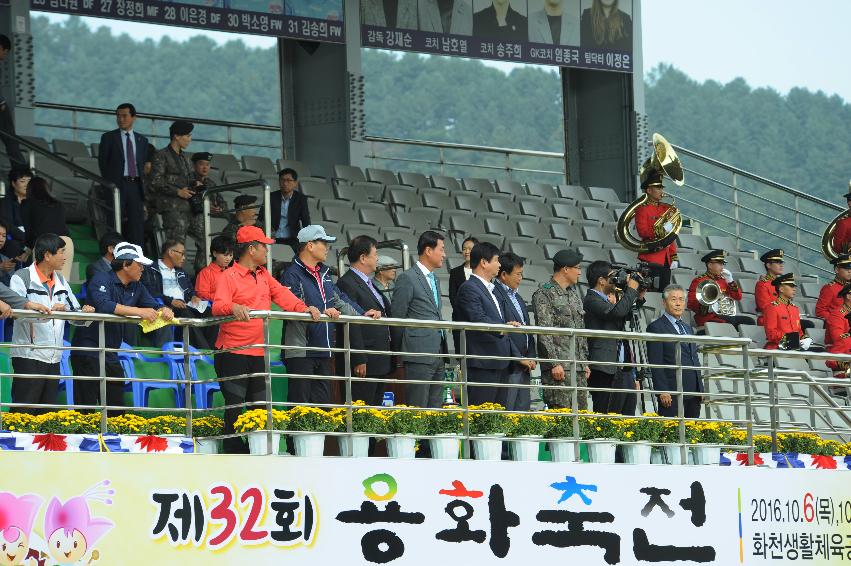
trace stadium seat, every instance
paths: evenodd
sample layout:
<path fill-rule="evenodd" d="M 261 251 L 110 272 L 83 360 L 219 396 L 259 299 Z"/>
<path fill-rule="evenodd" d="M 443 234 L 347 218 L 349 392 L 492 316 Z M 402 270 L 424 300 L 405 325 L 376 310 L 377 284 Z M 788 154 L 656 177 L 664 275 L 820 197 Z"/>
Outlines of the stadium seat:
<path fill-rule="evenodd" d="M 467 210 L 475 213 L 487 210 L 487 204 L 478 193 L 454 193 L 455 208 L 459 210 Z"/>
<path fill-rule="evenodd" d="M 617 242 L 614 231 L 606 228 L 591 226 L 586 226 L 581 229 L 584 235 L 584 239 L 589 242 L 593 242 L 601 244 L 605 248 L 619 248 L 623 247 Z"/>
<path fill-rule="evenodd" d="M 93 157 L 97 158 L 99 155 L 99 142 L 95 142 L 90 144 L 89 149 L 90 147 L 90 155 Z"/>
<path fill-rule="evenodd" d="M 569 198 L 575 201 L 579 201 L 590 200 L 587 191 L 583 187 L 576 185 L 571 185 L 563 184 L 557 186 L 556 191 L 561 198 Z"/>
<path fill-rule="evenodd" d="M 363 172 L 359 167 L 346 165 L 334 165 L 333 169 L 334 173 L 334 179 L 338 181 L 344 181 L 349 183 L 362 182 L 366 182 L 367 180 Z"/>
<path fill-rule="evenodd" d="M 415 187 L 404 185 L 387 185 L 387 197 L 391 205 L 395 208 L 408 209 L 422 205 L 422 201 L 416 191 Z"/>
<path fill-rule="evenodd" d="M 545 204 L 537 200 L 531 200 L 523 199 L 518 202 L 520 208 L 521 214 L 539 219 L 543 217 L 551 215 L 551 209 Z"/>
<path fill-rule="evenodd" d="M 444 212 L 444 224 L 447 220 L 452 231 L 465 237 L 471 235 L 478 236 L 485 233 L 484 222 L 480 219 L 475 217 L 466 211 L 457 210 Z"/>
<path fill-rule="evenodd" d="M 392 217 L 388 211 L 384 208 L 359 206 L 358 210 L 360 217 L 361 224 L 371 225 L 376 227 L 387 226 L 392 226 L 394 222 Z"/>
<path fill-rule="evenodd" d="M 184 407 L 183 389 L 182 385 L 176 381 L 179 377 L 177 365 L 174 361 L 166 357 L 146 356 L 139 352 L 119 351 L 117 357 L 127 379 L 132 380 L 136 379 L 135 361 L 146 364 L 163 364 L 164 371 L 161 377 L 165 378 L 167 371 L 168 379 L 173 382 L 145 380 L 130 381 L 130 385 L 133 396 L 133 405 L 137 407 L 146 407 L 150 392 L 157 389 L 165 389 L 174 391 L 175 407 Z M 134 348 L 123 342 L 120 349 L 125 350 Z"/>
<path fill-rule="evenodd" d="M 223 175 L 224 184 L 240 183 L 240 182 L 257 180 L 258 176 L 256 173 L 247 171 L 231 170 L 226 170 Z M 274 190 L 274 184 L 271 188 Z"/>
<path fill-rule="evenodd" d="M 504 195 L 491 195 L 486 201 L 489 211 L 503 214 L 510 217 L 519 216 L 520 214 L 520 210 L 518 204 L 509 199 L 495 198 L 495 197 Z"/>
<path fill-rule="evenodd" d="M 277 159 L 276 164 L 279 171 L 288 168 L 292 169 L 296 171 L 300 179 L 304 177 L 311 177 L 311 170 L 309 166 L 303 162 L 297 160 Z"/>
<path fill-rule="evenodd" d="M 451 210 L 455 209 L 455 204 L 451 194 L 439 189 L 424 189 L 420 191 L 423 206 L 443 210 Z"/>
<path fill-rule="evenodd" d="M 35 166 L 34 171 L 37 175 L 49 178 L 66 177 L 70 177 L 76 175 L 73 171 L 65 166 L 49 158 L 37 155 L 35 161 Z"/>
<path fill-rule="evenodd" d="M 708 250 L 708 246 L 704 237 L 699 235 L 679 233 L 678 238 L 678 247 L 692 250 L 695 252 L 704 253 Z"/>
<path fill-rule="evenodd" d="M 740 260 L 742 271 L 758 274 L 763 274 L 765 270 L 764 264 L 760 261 L 751 257 L 741 257 Z"/>
<path fill-rule="evenodd" d="M 549 184 L 531 182 L 526 184 L 526 195 L 535 196 L 546 198 L 552 198 L 556 196 L 556 192 L 554 186 Z"/>
<path fill-rule="evenodd" d="M 322 219 L 325 221 L 335 222 L 341 224 L 358 224 L 358 220 L 357 215 L 350 202 L 334 201 L 319 204 L 322 214 Z"/>
<path fill-rule="evenodd" d="M 404 241 L 412 248 L 415 243 L 414 238 L 419 236 L 410 229 L 408 228 L 391 226 L 389 227 L 385 226 L 380 228 L 380 233 L 383 240 L 394 240 L 398 239 Z M 381 255 L 386 255 L 387 250 L 380 250 Z"/>
<path fill-rule="evenodd" d="M 86 170 L 95 175 L 100 175 L 99 165 L 97 159 L 90 157 L 76 157 L 71 159 L 72 163 Z"/>
<path fill-rule="evenodd" d="M 517 235 L 516 230 L 516 222 L 515 222 L 500 218 L 486 218 L 484 222 L 485 226 L 485 231 L 487 234 L 498 235 L 505 238 L 510 237 L 514 237 Z"/>
<path fill-rule="evenodd" d="M 395 174 L 391 171 L 383 169 L 367 168 L 366 172 L 368 180 L 371 181 L 380 183 L 384 185 L 394 185 L 399 183 L 399 182 Z"/>
<path fill-rule="evenodd" d="M 739 337 L 739 334 L 733 325 L 728 323 L 706 322 L 704 326 L 706 335 L 720 337 Z"/>
<path fill-rule="evenodd" d="M 508 243 L 510 251 L 524 258 L 531 263 L 543 265 L 549 263 L 541 246 L 528 240 L 520 241 L 515 240 Z"/>
<path fill-rule="evenodd" d="M 477 192 L 482 194 L 486 194 L 496 192 L 494 186 L 490 180 L 483 178 L 462 178 L 462 186 L 463 190 Z"/>
<path fill-rule="evenodd" d="M 212 400 L 214 393 L 221 391 L 219 383 L 214 380 L 204 383 L 193 383 L 193 394 L 195 405 L 198 409 L 206 409 L 212 407 Z M 167 342 L 162 347 L 163 357 L 175 365 L 176 379 L 181 380 L 185 379 L 183 350 L 184 346 L 182 342 Z M 198 366 L 206 367 L 208 375 L 212 373 L 213 361 L 209 356 L 190 356 L 190 378 L 193 382 L 199 380 Z M 189 349 L 191 353 L 199 353 L 198 349 L 190 345 Z"/>
<path fill-rule="evenodd" d="M 591 200 L 600 201 L 610 205 L 623 204 L 619 196 L 614 189 L 606 187 L 589 187 L 588 190 Z"/>
<path fill-rule="evenodd" d="M 420 173 L 412 172 L 400 172 L 399 177 L 400 183 L 404 185 L 409 185 L 416 188 L 427 188 L 431 186 L 426 176 Z"/>
<path fill-rule="evenodd" d="M 818 298 L 822 287 L 820 284 L 806 281 L 799 283 L 799 284 L 803 297 Z"/>
<path fill-rule="evenodd" d="M 93 184 L 90 180 L 79 177 L 56 177 L 51 184 L 51 192 L 56 199 L 63 203 L 66 221 L 70 223 L 84 223 L 88 221 L 89 217 L 87 202 Z"/>
<path fill-rule="evenodd" d="M 357 203 L 368 202 L 380 202 L 383 196 L 384 190 L 383 185 L 366 182 L 356 182 L 354 183 L 337 183 L 334 187 L 334 192 L 337 200 L 345 200 Z"/>
<path fill-rule="evenodd" d="M 248 155 L 243 155 L 242 160 L 243 170 L 254 172 L 260 176 L 277 177 L 278 170 L 276 168 L 274 163 L 268 157 Z M 271 186 L 277 186 L 277 182 Z"/>
<path fill-rule="evenodd" d="M 316 199 L 320 202 L 332 201 L 336 198 L 333 188 L 327 183 L 311 181 L 306 181 L 301 184 L 302 192 L 307 196 Z"/>
<path fill-rule="evenodd" d="M 551 266 L 526 264 L 523 268 L 523 279 L 535 282 L 539 284 L 546 283 L 551 278 L 553 271 Z"/>
<path fill-rule="evenodd" d="M 45 139 L 41 137 L 33 136 L 22 136 L 20 137 L 39 147 L 48 151 L 52 151 L 49 142 Z M 21 147 L 22 151 L 26 148 Z"/>
<path fill-rule="evenodd" d="M 376 226 L 359 223 L 352 223 L 344 226 L 340 232 L 338 233 L 343 241 L 340 244 L 343 248 L 347 243 L 352 241 L 355 237 L 363 235 L 368 235 L 376 238 L 378 235 Z"/>
<path fill-rule="evenodd" d="M 519 182 L 511 180 L 501 180 L 497 179 L 495 183 L 496 191 L 500 193 L 512 195 L 524 195 L 523 186 Z"/>
<path fill-rule="evenodd" d="M 753 253 L 746 251 L 739 251 L 733 238 L 726 236 L 719 236 L 711 235 L 706 238 L 710 249 L 719 249 L 727 251 L 730 256 L 737 256 L 753 257 Z"/>
<path fill-rule="evenodd" d="M 629 266 L 633 266 L 638 262 L 636 253 L 622 248 L 612 248 L 610 251 L 613 263 L 625 264 Z"/>
<path fill-rule="evenodd" d="M 211 163 L 210 161 L 211 168 L 224 172 L 225 171 L 241 171 L 242 169 L 235 156 L 228 154 L 223 154 L 213 153 Z"/>
<path fill-rule="evenodd" d="M 426 230 L 434 229 L 435 230 L 446 229 L 440 225 L 441 209 L 426 207 L 411 208 L 408 212 L 397 212 L 396 217 L 396 225 L 413 229 L 420 233 Z"/>
<path fill-rule="evenodd" d="M 516 221 L 518 235 L 522 237 L 537 239 L 546 239 L 552 237 L 549 232 L 548 225 L 545 225 L 536 220 L 531 220 L 523 219 Z"/>
<path fill-rule="evenodd" d="M 680 268 L 687 269 L 695 274 L 702 273 L 706 270 L 705 264 L 701 260 L 701 255 L 686 252 L 682 253 L 677 253 Z"/>
<path fill-rule="evenodd" d="M 739 302 L 739 312 L 743 314 L 747 314 L 756 315 L 756 304 L 753 295 L 749 294 L 743 294 L 742 298 Z M 741 325 L 740 327 L 746 325 Z"/>
<path fill-rule="evenodd" d="M 58 386 L 59 390 L 65 389 L 66 405 L 75 405 L 74 388 L 74 380 L 69 378 L 73 377 L 73 372 L 70 363 L 70 350 L 63 350 L 61 355 L 60 364 L 60 375 L 66 379 L 60 379 Z M 66 340 L 62 343 L 66 348 L 70 348 L 71 343 Z"/>
<path fill-rule="evenodd" d="M 90 157 L 89 150 L 83 142 L 77 141 L 58 139 L 53 139 L 53 149 L 55 153 L 69 159 L 77 157 Z"/>
<path fill-rule="evenodd" d="M 552 215 L 562 219 L 569 219 L 572 221 L 577 221 L 584 220 L 582 214 L 582 210 L 577 207 L 572 203 L 568 202 L 558 202 L 551 204 L 548 202 Z"/>
<path fill-rule="evenodd" d="M 438 175 L 431 175 L 431 187 L 443 189 L 451 191 L 457 191 L 462 190 L 458 180 L 453 177 Z"/>
<path fill-rule="evenodd" d="M 577 250 L 582 254 L 583 258 L 582 263 L 587 264 L 596 261 L 611 261 L 611 257 L 608 251 L 601 248 L 593 247 L 585 245 L 587 246 L 576 246 Z"/>
<path fill-rule="evenodd" d="M 612 211 L 608 209 L 596 207 L 586 207 L 581 210 L 585 219 L 603 222 L 613 222 L 616 220 Z"/>
<path fill-rule="evenodd" d="M 586 242 L 580 227 L 572 225 L 566 222 L 550 224 L 551 237 L 554 239 L 563 240 L 577 245 Z"/>

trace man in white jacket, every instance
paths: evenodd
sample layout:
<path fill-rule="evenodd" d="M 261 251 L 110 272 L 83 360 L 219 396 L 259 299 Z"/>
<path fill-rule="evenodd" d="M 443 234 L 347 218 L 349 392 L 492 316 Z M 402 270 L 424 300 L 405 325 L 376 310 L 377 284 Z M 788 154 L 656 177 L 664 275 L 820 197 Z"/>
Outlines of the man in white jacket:
<path fill-rule="evenodd" d="M 12 364 L 15 375 L 12 385 L 12 402 L 28 406 L 11 409 L 37 414 L 53 410 L 38 405 L 55 405 L 59 379 L 43 377 L 23 377 L 24 375 L 59 376 L 62 351 L 54 348 L 62 347 L 65 321 L 53 319 L 17 319 L 14 326 L 11 354 Z M 41 305 L 41 312 L 62 311 L 94 312 L 91 306 L 81 308 L 69 285 L 60 272 L 66 261 L 64 240 L 57 235 L 46 232 L 34 242 L 34 263 L 16 272 L 11 279 L 9 288 L 35 305 Z"/>

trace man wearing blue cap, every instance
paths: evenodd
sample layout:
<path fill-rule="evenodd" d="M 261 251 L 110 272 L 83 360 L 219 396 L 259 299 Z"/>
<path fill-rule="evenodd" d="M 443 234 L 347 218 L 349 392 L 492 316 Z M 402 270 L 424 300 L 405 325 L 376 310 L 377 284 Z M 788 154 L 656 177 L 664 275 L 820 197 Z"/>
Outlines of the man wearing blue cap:
<path fill-rule="evenodd" d="M 306 304 L 314 307 L 334 320 L 342 314 L 355 316 L 362 315 L 379 319 L 381 312 L 373 309 L 365 311 L 340 290 L 332 280 L 329 266 L 324 264 L 332 244 L 337 238 L 328 235 L 321 225 L 308 225 L 297 232 L 298 253 L 293 262 L 282 274 L 281 283 Z M 287 321 L 283 339 L 283 345 L 298 348 L 331 348 L 334 344 L 334 326 L 327 322 L 310 324 L 299 322 Z M 327 376 L 332 375 L 332 355 L 330 350 L 285 349 L 282 354 L 289 374 Z M 326 404 L 331 400 L 330 380 L 289 378 L 288 401 L 294 403 Z M 353 336 L 361 331 L 357 325 L 351 325 L 350 331 Z"/>

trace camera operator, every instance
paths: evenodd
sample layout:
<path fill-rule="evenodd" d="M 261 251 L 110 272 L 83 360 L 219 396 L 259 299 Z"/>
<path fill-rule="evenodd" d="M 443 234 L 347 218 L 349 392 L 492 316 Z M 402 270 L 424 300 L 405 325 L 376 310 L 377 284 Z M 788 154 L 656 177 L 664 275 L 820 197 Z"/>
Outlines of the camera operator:
<path fill-rule="evenodd" d="M 595 261 L 590 264 L 587 271 L 589 288 L 583 304 L 585 312 L 584 319 L 586 328 L 610 331 L 623 331 L 635 305 L 643 303 L 645 289 L 639 290 L 642 275 L 624 268 L 614 269 L 608 261 Z M 635 378 L 632 368 L 625 368 L 615 365 L 599 365 L 592 362 L 631 362 L 628 342 L 623 340 L 596 338 L 588 338 L 588 357 L 591 369 L 589 383 L 594 412 L 635 415 L 637 395 L 629 394 L 625 390 L 637 390 L 639 385 Z M 595 388 L 624 389 L 624 393 L 599 390 Z M 620 295 L 616 302 L 608 299 L 614 292 Z"/>

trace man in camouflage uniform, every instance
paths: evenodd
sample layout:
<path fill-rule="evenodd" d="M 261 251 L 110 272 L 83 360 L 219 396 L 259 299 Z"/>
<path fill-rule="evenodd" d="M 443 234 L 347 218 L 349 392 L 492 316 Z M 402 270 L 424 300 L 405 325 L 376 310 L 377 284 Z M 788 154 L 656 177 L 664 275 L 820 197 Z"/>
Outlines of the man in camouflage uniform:
<path fill-rule="evenodd" d="M 260 205 L 257 204 L 257 197 L 252 195 L 240 195 L 234 198 L 234 205 L 235 209 L 233 217 L 222 233 L 227 236 L 234 239 L 239 228 L 243 226 L 256 226 L 263 229 L 262 223 L 258 222 L 258 217 Z"/>
<path fill-rule="evenodd" d="M 192 221 L 192 214 L 189 201 L 194 194 L 194 172 L 185 151 L 191 142 L 192 123 L 182 120 L 177 120 L 169 128 L 170 144 L 156 153 L 153 160 L 151 187 L 157 201 L 157 210 L 161 215 L 166 239 L 185 241 Z"/>
<path fill-rule="evenodd" d="M 577 284 L 581 275 L 581 267 L 582 255 L 576 249 L 560 250 L 553 258 L 554 264 L 554 272 L 550 281 L 542 285 L 534 294 L 532 299 L 537 325 L 541 326 L 561 328 L 584 328 L 584 308 Z M 544 400 L 549 408 L 572 408 L 571 380 L 568 372 L 572 364 L 568 362 L 557 363 L 541 362 L 543 385 L 553 385 L 564 386 L 564 389 L 544 389 Z M 570 348 L 571 340 L 569 336 L 542 335 L 538 336 L 538 353 L 540 357 L 552 359 L 571 359 Z M 583 362 L 589 358 L 586 337 L 576 337 L 576 359 Z M 585 363 L 577 363 L 576 383 L 578 387 L 586 387 L 590 369 Z M 587 409 L 587 391 L 580 389 L 577 393 L 578 399 L 578 409 Z"/>
<path fill-rule="evenodd" d="M 206 264 L 206 255 L 204 234 L 203 198 L 206 190 L 214 188 L 216 184 L 209 176 L 212 154 L 208 152 L 193 153 L 192 160 L 194 172 L 191 189 L 195 192 L 189 201 L 192 216 L 188 231 L 189 235 L 195 240 L 197 249 L 194 266 L 197 274 Z M 227 206 L 221 194 L 216 193 L 210 197 L 210 209 L 211 215 L 220 215 Z"/>

